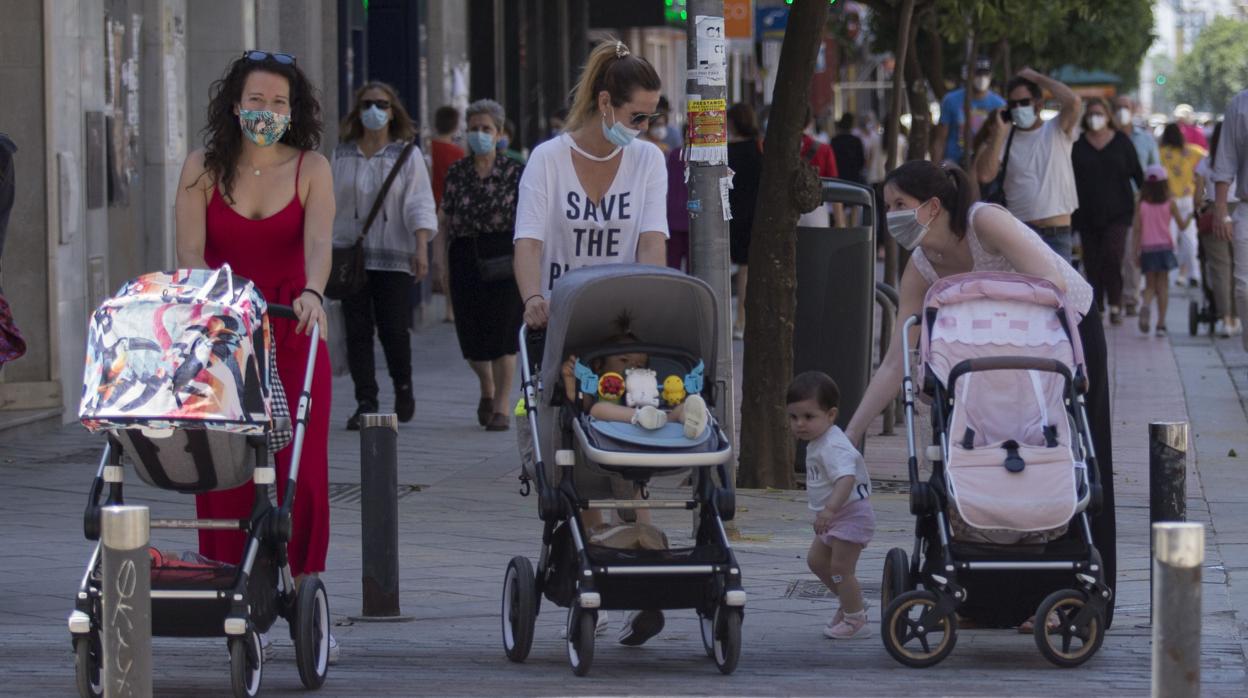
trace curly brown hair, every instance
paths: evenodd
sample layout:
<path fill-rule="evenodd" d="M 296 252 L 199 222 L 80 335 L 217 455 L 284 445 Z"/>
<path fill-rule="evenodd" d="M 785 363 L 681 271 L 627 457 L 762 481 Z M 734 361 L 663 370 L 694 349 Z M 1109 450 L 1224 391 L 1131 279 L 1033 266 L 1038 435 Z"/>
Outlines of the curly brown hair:
<path fill-rule="evenodd" d="M 224 197 L 233 204 L 232 189 L 237 173 L 237 164 L 243 145 L 243 134 L 234 108 L 240 103 L 247 78 L 253 71 L 264 71 L 286 78 L 290 87 L 291 118 L 289 127 L 279 142 L 302 151 L 319 149 L 322 132 L 321 111 L 315 88 L 295 63 L 281 63 L 269 56 L 261 60 L 252 60 L 245 55 L 231 62 L 223 77 L 211 84 L 207 123 L 203 129 L 205 174 L 210 175 L 215 186 L 219 186 Z"/>

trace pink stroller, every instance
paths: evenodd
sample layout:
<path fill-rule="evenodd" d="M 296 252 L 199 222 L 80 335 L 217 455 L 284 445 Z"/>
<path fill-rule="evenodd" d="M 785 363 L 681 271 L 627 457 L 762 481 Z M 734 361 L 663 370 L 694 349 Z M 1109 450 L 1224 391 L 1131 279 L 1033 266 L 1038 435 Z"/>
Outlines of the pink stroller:
<path fill-rule="evenodd" d="M 914 552 L 908 561 L 905 549 L 890 549 L 884 565 L 881 634 L 886 648 L 897 661 L 915 667 L 932 666 L 947 657 L 956 643 L 958 607 L 967 600 L 967 590 L 957 582 L 958 573 L 983 570 L 1071 570 L 1073 586 L 1047 595 L 1035 613 L 1035 640 L 1043 656 L 1060 666 L 1078 666 L 1094 655 L 1103 640 L 1105 609 L 1110 597 L 1087 517 L 1101 505 L 1096 463 L 1084 405 L 1087 380 L 1074 312 L 1066 305 L 1064 296 L 1051 282 L 1031 276 L 997 272 L 964 274 L 942 279 L 928 289 L 922 314 L 906 320 L 904 333 L 919 324 L 923 393 L 932 399 L 933 442 L 925 451 L 933 467 L 928 481 L 919 480 L 910 357 L 906 352 L 904 387 L 909 449 L 910 507 L 917 520 Z"/>

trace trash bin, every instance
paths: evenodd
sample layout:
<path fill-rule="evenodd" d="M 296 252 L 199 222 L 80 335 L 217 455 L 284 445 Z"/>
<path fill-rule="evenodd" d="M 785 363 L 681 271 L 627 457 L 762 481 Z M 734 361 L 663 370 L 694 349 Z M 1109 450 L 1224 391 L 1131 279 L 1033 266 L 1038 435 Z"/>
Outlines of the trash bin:
<path fill-rule="evenodd" d="M 825 178 L 822 182 L 825 202 L 844 204 L 848 222 L 858 224 L 843 228 L 796 228 L 796 310 L 793 345 L 795 374 L 810 370 L 822 370 L 835 380 L 840 390 L 840 403 L 837 424 L 844 429 L 861 401 L 871 375 L 876 257 L 875 229 L 876 215 L 874 192 L 870 187 L 844 180 Z M 799 445 L 796 462 L 797 472 L 804 472 L 805 449 Z"/>

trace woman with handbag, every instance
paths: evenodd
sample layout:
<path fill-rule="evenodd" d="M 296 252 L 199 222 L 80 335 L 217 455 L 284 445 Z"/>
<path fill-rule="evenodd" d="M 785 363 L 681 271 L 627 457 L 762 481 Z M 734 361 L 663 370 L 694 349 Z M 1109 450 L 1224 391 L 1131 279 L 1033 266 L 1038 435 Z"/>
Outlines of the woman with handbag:
<path fill-rule="evenodd" d="M 415 128 L 394 88 L 382 82 L 368 82 L 357 91 L 354 107 L 341 124 L 342 142 L 333 152 L 332 165 L 337 212 L 334 222 L 334 267 L 326 294 L 341 299 L 345 320 L 348 364 L 354 385 L 357 409 L 347 422 L 347 430 L 359 430 L 361 414 L 379 410 L 379 395 L 374 358 L 374 333 L 380 338 L 395 396 L 394 410 L 400 423 L 411 421 L 415 408 L 412 386 L 411 340 L 408 329 L 412 310 L 412 285 L 425 277 L 428 270 L 428 242 L 438 224 L 431 182 L 422 154 L 414 144 Z"/>
<path fill-rule="evenodd" d="M 505 126 L 505 114 L 499 103 L 484 99 L 471 103 L 466 110 L 467 144 L 471 154 L 452 165 L 446 175 L 440 218 L 448 243 L 449 286 L 456 330 L 462 354 L 478 377 L 480 392 L 477 414 L 478 423 L 490 431 L 504 431 L 509 428 L 508 403 L 515 372 L 519 330 L 523 309 L 513 272 L 512 238 L 515 226 L 519 186 L 524 166 L 498 152 L 497 144 Z"/>

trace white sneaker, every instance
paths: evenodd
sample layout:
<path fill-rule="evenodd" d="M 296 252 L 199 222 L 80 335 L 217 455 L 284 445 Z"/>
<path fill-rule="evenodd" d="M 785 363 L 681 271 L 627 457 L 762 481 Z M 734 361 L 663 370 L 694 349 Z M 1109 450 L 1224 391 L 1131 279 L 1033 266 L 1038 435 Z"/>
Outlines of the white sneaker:
<path fill-rule="evenodd" d="M 665 618 L 662 611 L 654 610 L 633 611 L 627 618 L 626 622 L 618 637 L 618 643 L 629 646 L 639 646 L 659 633 L 665 625 Z"/>
<path fill-rule="evenodd" d="M 340 648 L 335 636 L 331 632 L 329 636 L 329 646 L 327 656 L 327 663 L 330 665 L 335 665 L 339 662 L 340 656 Z"/>
<path fill-rule="evenodd" d="M 1231 328 L 1227 326 L 1223 320 L 1220 319 L 1215 322 L 1215 333 L 1222 338 L 1229 338 L 1231 335 Z"/>
<path fill-rule="evenodd" d="M 595 630 L 595 636 L 599 637 L 605 634 L 609 625 L 609 614 L 605 610 L 598 613 Z M 567 627 L 566 623 L 560 629 L 559 637 L 562 639 L 567 639 Z"/>
<path fill-rule="evenodd" d="M 260 641 L 263 658 L 265 662 L 269 662 L 275 658 L 276 653 L 274 645 L 268 633 L 259 633 Z"/>

